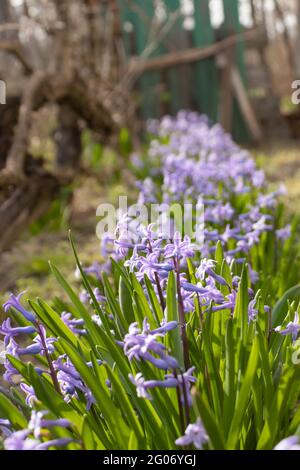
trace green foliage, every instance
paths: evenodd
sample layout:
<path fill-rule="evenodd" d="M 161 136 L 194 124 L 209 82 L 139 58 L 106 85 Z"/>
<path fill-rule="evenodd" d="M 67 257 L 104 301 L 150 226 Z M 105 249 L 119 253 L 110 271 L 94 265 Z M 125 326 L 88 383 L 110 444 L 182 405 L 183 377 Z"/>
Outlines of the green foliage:
<path fill-rule="evenodd" d="M 103 321 L 103 328 L 91 321 L 90 313 L 80 301 L 73 289 L 55 267 L 51 266 L 54 275 L 71 301 L 69 308 L 76 317 L 85 319 L 88 335 L 77 338 L 61 320 L 59 311 L 42 300 L 30 303 L 33 310 L 52 336 L 57 337 L 53 359 L 59 354 L 67 354 L 84 382 L 92 392 L 95 400 L 89 411 L 80 399 L 73 398 L 67 404 L 55 389 L 48 374 L 38 375 L 30 363 L 26 366 L 16 358 L 8 356 L 9 360 L 22 376 L 24 382 L 32 385 L 38 400 L 35 407 L 49 410 L 54 417 L 70 419 L 73 428 L 62 432 L 66 435 L 71 435 L 78 444 L 70 444 L 70 448 L 95 449 L 176 449 L 175 441 L 180 433 L 180 416 L 174 389 L 163 389 L 153 392 L 153 402 L 137 397 L 135 388 L 128 377 L 129 373 L 136 375 L 136 362 L 129 363 L 114 339 L 121 340 L 128 327 L 129 320 L 141 322 L 146 316 L 154 327 L 158 327 L 162 312 L 150 285 L 146 280 L 151 308 L 134 274 L 115 262 L 113 279 L 104 279 L 104 286 L 108 300 L 106 308 L 114 320 L 109 320 L 102 306 L 93 298 L 92 310 L 100 315 Z M 222 312 L 223 317 L 207 312 L 201 320 L 201 327 L 194 330 L 187 328 L 191 359 L 196 366 L 197 383 L 192 390 L 193 402 L 191 422 L 200 416 L 208 433 L 210 449 L 270 449 L 284 436 L 296 431 L 300 423 L 300 415 L 296 407 L 300 385 L 300 366 L 293 363 L 291 357 L 293 350 L 291 339 L 270 335 L 269 324 L 263 320 L 265 315 L 261 306 L 257 322 L 247 322 L 248 290 L 247 267 L 244 266 L 238 292 L 236 307 L 233 314 Z M 2 394 L 0 402 L 0 418 L 8 418 L 16 430 L 25 426 L 29 411 L 21 395 L 16 399 L 11 396 Z M 178 310 L 175 275 L 171 273 L 168 280 L 167 295 L 167 316 L 169 321 L 178 320 Z M 295 298 L 299 291 L 298 287 L 284 296 L 274 309 L 274 322 L 284 321 L 284 310 L 288 319 L 296 304 L 285 305 L 287 297 Z M 168 337 L 168 350 L 183 365 L 183 353 L 179 329 L 174 329 Z M 161 372 L 145 364 L 138 364 L 145 377 L 161 379 Z M 226 265 L 219 247 L 216 256 L 219 270 L 224 271 Z M 84 286 L 92 293 L 91 285 L 82 270 Z M 227 282 L 232 283 L 230 271 L 226 271 Z M 119 327 L 113 334 L 111 321 Z M 114 293 L 114 286 L 120 286 L 119 293 Z M 36 358 L 43 366 L 43 357 Z M 86 366 L 89 360 L 93 366 Z"/>

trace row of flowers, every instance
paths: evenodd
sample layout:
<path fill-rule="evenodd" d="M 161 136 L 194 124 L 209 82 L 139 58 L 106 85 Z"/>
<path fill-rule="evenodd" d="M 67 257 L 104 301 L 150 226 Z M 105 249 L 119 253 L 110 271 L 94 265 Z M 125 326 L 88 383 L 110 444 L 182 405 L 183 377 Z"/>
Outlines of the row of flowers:
<path fill-rule="evenodd" d="M 297 283 L 299 275 L 293 224 L 281 227 L 279 198 L 283 189 L 268 194 L 264 175 L 247 153 L 239 148 L 219 126 L 210 127 L 206 118 L 193 113 L 182 112 L 175 118 L 166 117 L 160 122 L 150 122 L 151 141 L 146 156 L 132 156 L 140 191 L 138 204 L 195 202 L 201 196 L 204 206 L 205 231 L 202 246 L 174 228 L 172 235 L 160 232 L 155 224 L 145 226 L 126 214 L 119 220 L 115 236 L 103 237 L 102 248 L 107 260 L 104 264 L 83 268 L 73 247 L 84 288 L 78 297 L 54 266 L 52 271 L 70 298 L 69 304 L 63 301 L 51 306 L 42 301 L 30 302 L 31 309 L 23 307 L 20 296 L 12 295 L 3 308 L 8 315 L 0 329 L 4 338 L 2 355 L 5 371 L 3 377 L 11 386 L 10 392 L 4 391 L 5 403 L 0 408 L 0 423 L 6 449 L 91 448 L 172 448 L 191 445 L 198 449 L 299 448 L 299 368 L 292 361 L 300 329 L 297 301 L 300 294 L 294 287 L 293 294 L 276 303 L 280 295 Z M 288 258 L 294 257 L 294 269 L 284 276 Z M 285 411 L 278 405 L 288 398 Z M 296 391 L 289 396 L 290 386 Z"/>

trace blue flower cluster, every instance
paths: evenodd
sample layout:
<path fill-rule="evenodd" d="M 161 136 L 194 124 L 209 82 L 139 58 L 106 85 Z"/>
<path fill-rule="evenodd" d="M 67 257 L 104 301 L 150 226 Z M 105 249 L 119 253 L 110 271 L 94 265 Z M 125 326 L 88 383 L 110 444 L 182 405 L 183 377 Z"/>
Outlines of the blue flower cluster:
<path fill-rule="evenodd" d="M 66 355 L 62 355 L 53 360 L 54 344 L 57 340 L 57 338 L 47 337 L 47 333 L 45 328 L 29 310 L 25 309 L 21 302 L 22 293 L 17 296 L 11 295 L 9 300 L 4 305 L 4 311 L 8 312 L 13 309 L 24 317 L 31 325 L 23 327 L 12 327 L 10 317 L 6 318 L 0 327 L 0 334 L 4 336 L 4 351 L 1 353 L 4 357 L 5 372 L 2 377 L 12 385 L 16 383 L 19 373 L 13 366 L 6 356 L 8 354 L 18 359 L 22 357 L 35 356 L 41 355 L 45 357 L 48 368 L 35 367 L 37 374 L 49 374 L 54 386 L 58 392 L 62 394 L 66 402 L 70 401 L 73 398 L 78 398 L 78 392 L 85 398 L 88 411 L 94 401 L 93 395 L 82 379 L 69 359 Z M 64 311 L 61 315 L 62 320 L 74 334 L 81 335 L 85 335 L 84 322 L 82 319 L 73 319 L 71 314 Z M 37 400 L 33 387 L 21 381 L 20 386 L 21 390 L 25 393 L 28 406 L 33 407 Z M 22 343 L 29 340 L 29 345 L 20 347 L 15 338 L 22 336 Z M 97 362 L 101 365 L 101 360 Z M 86 364 L 91 367 L 91 363 Z"/>
<path fill-rule="evenodd" d="M 153 136 L 145 163 L 140 156 L 134 155 L 134 161 L 139 161 L 139 167 L 150 164 L 150 175 L 137 184 L 140 190 L 139 203 L 193 203 L 201 197 L 205 208 L 204 216 L 205 230 L 204 243 L 201 249 L 202 258 L 210 258 L 218 241 L 222 242 L 229 263 L 234 259 L 238 262 L 250 261 L 249 255 L 253 246 L 257 244 L 264 233 L 274 229 L 274 210 L 277 206 L 278 197 L 285 192 L 285 188 L 281 187 L 272 193 L 266 193 L 266 184 L 264 172 L 256 167 L 255 162 L 247 152 L 238 147 L 219 125 L 210 126 L 206 117 L 190 112 L 180 112 L 176 118 L 167 116 L 160 121 L 149 122 L 149 130 Z M 277 230 L 276 234 L 279 241 L 287 240 L 292 228 L 288 226 Z M 252 272 L 252 279 L 256 280 L 256 273 Z"/>
<path fill-rule="evenodd" d="M 45 415 L 49 413 L 46 411 L 34 411 L 33 409 L 27 428 L 19 431 L 13 432 L 10 429 L 11 426 L 9 421 L 5 420 L 0 420 L 0 428 L 2 428 L 5 434 L 6 438 L 4 442 L 4 448 L 7 450 L 47 450 L 53 447 L 63 447 L 72 442 L 72 439 L 67 437 L 61 438 L 48 439 L 47 441 L 43 441 L 43 436 L 46 429 L 47 435 L 52 428 L 67 428 L 71 427 L 71 423 L 65 419 L 45 419 Z"/>

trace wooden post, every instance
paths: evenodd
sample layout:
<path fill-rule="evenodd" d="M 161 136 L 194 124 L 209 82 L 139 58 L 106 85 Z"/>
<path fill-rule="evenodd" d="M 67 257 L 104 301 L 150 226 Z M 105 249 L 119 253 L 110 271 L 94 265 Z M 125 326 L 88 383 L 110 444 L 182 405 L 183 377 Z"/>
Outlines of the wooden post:
<path fill-rule="evenodd" d="M 225 131 L 232 133 L 233 102 L 232 72 L 234 65 L 234 56 L 235 50 L 232 48 L 226 51 L 218 56 L 217 60 L 220 71 L 221 78 L 220 79 L 220 94 L 219 117 L 219 121 Z"/>
<path fill-rule="evenodd" d="M 233 88 L 235 94 L 242 114 L 255 141 L 257 142 L 261 140 L 263 135 L 259 124 L 249 98 L 242 79 L 237 67 L 233 67 L 231 71 L 231 80 Z"/>

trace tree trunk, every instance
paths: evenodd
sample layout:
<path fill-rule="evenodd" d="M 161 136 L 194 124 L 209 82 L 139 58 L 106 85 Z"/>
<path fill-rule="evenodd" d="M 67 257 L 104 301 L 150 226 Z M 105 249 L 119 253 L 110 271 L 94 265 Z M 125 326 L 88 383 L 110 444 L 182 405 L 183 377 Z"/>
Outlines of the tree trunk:
<path fill-rule="evenodd" d="M 54 136 L 57 152 L 57 166 L 60 168 L 68 168 L 75 171 L 79 168 L 82 149 L 80 130 L 78 123 L 78 117 L 71 107 L 68 102 L 64 102 L 59 107 L 59 111 L 58 116 L 59 124 L 55 132 Z"/>
<path fill-rule="evenodd" d="M 14 129 L 18 121 L 19 109 L 21 101 L 20 97 L 8 97 L 5 105 L 1 105 L 0 122 L 0 171 L 5 165 L 7 156 L 12 145 L 14 136 Z"/>
<path fill-rule="evenodd" d="M 1 0 L 0 5 L 0 24 L 8 22 L 10 20 L 11 16 L 9 1 L 7 0 Z"/>
<path fill-rule="evenodd" d="M 47 211 L 58 192 L 60 186 L 58 180 L 52 175 L 46 172 L 33 160 L 27 164 L 28 177 L 17 186 L 11 188 L 7 188 L 5 192 L 0 192 L 0 251 L 6 249 L 14 242 L 26 227 L 34 220 L 35 220 Z"/>

